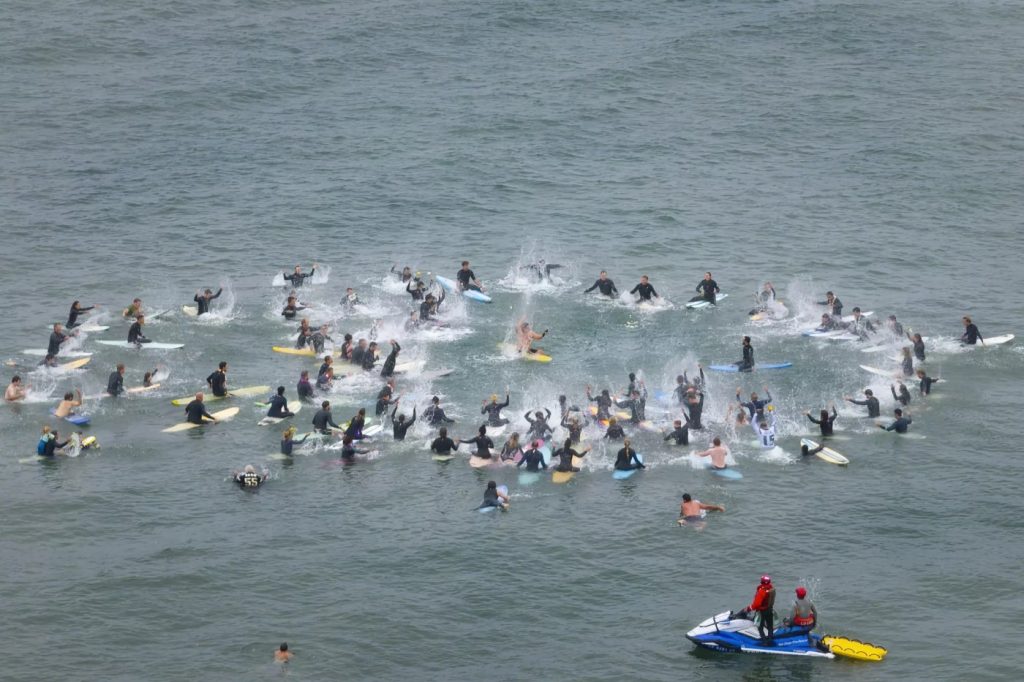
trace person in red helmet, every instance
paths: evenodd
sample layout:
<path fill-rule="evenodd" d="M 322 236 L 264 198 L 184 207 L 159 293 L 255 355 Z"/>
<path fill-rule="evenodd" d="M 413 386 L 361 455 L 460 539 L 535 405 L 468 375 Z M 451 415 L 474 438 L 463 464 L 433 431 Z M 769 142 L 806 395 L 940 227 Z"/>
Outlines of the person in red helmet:
<path fill-rule="evenodd" d="M 795 590 L 796 598 L 791 609 L 789 617 L 783 620 L 784 625 L 795 628 L 799 628 L 809 634 L 816 627 L 817 614 L 816 609 L 813 603 L 807 596 L 807 592 L 806 588 L 802 586 L 798 586 Z"/>
<path fill-rule="evenodd" d="M 757 612 L 762 616 L 758 620 L 758 631 L 763 644 L 773 644 L 774 618 L 773 610 L 775 598 L 775 590 L 769 575 L 763 575 L 757 588 L 752 602 L 747 608 L 747 612 Z"/>

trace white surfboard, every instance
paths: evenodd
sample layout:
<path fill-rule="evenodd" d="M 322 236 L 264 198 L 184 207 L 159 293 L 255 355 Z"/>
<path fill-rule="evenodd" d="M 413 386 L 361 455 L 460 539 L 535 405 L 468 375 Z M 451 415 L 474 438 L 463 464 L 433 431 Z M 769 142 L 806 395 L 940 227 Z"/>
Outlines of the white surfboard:
<path fill-rule="evenodd" d="M 168 350 L 184 348 L 184 344 L 153 342 L 136 345 L 127 341 L 105 340 L 99 340 L 95 343 L 110 346 L 129 349 Z"/>
<path fill-rule="evenodd" d="M 692 309 L 701 309 L 711 307 L 714 305 L 705 300 L 699 300 L 697 301 L 691 301 L 686 304 L 686 307 Z M 716 303 L 728 297 L 728 293 L 720 293 L 716 295 Z"/>

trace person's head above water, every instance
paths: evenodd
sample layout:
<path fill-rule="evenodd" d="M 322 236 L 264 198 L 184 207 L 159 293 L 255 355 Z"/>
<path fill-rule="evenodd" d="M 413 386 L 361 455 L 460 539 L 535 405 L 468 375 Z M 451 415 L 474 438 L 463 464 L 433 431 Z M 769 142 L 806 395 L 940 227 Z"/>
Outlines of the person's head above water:
<path fill-rule="evenodd" d="M 692 496 L 688 493 L 683 493 L 682 498 L 683 502 L 688 502 L 692 501 Z"/>

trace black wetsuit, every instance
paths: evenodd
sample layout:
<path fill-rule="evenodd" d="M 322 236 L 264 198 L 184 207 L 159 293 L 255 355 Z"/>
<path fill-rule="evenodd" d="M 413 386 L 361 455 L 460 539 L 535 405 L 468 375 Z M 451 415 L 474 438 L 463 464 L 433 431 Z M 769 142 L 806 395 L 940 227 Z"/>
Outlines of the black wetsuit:
<path fill-rule="evenodd" d="M 55 331 L 50 334 L 47 352 L 48 355 L 55 356 L 59 354 L 61 344 L 69 337 L 66 335 Z"/>
<path fill-rule="evenodd" d="M 608 426 L 604 435 L 603 438 L 611 440 L 617 440 L 625 437 L 625 433 L 622 427 L 617 423 Z"/>
<path fill-rule="evenodd" d="M 424 289 L 419 287 L 412 287 L 413 282 L 409 281 L 406 286 L 406 290 L 411 296 L 413 301 L 422 301 L 424 298 Z"/>
<path fill-rule="evenodd" d="M 359 345 L 353 346 L 349 359 L 351 363 L 357 365 L 362 365 L 364 356 L 369 350 L 368 348 L 364 348 Z"/>
<path fill-rule="evenodd" d="M 458 450 L 459 444 L 454 443 L 454 440 L 449 437 L 437 437 L 431 444 L 431 450 L 435 453 L 441 455 L 448 455 L 454 450 Z"/>
<path fill-rule="evenodd" d="M 425 411 L 423 418 L 432 426 L 442 423 L 454 423 L 455 420 L 448 418 L 443 409 L 438 405 L 431 404 Z"/>
<path fill-rule="evenodd" d="M 906 433 L 910 424 L 912 423 L 912 419 L 908 416 L 902 416 L 904 417 L 899 417 L 887 427 L 884 429 L 887 431 L 894 431 L 900 434 Z"/>
<path fill-rule="evenodd" d="M 547 470 L 547 464 L 544 460 L 543 454 L 539 449 L 532 448 L 524 452 L 523 457 L 517 465 L 518 468 L 526 464 L 526 470 L 530 472 L 536 472 L 541 469 Z"/>
<path fill-rule="evenodd" d="M 315 414 L 311 422 L 315 430 L 322 433 L 329 433 L 328 427 L 331 427 L 335 429 L 340 429 L 341 427 L 334 423 L 330 410 L 320 409 Z"/>
<path fill-rule="evenodd" d="M 831 304 L 827 301 L 822 301 L 817 304 L 822 305 L 831 305 L 831 315 L 834 317 L 840 318 L 842 315 L 843 304 L 839 298 L 834 296 Z"/>
<path fill-rule="evenodd" d="M 361 440 L 365 437 L 363 434 L 363 429 L 365 425 L 365 419 L 358 414 L 351 419 L 343 434 L 357 440 Z"/>
<path fill-rule="evenodd" d="M 739 371 L 744 372 L 752 371 L 754 367 L 754 351 L 752 345 L 744 345 L 742 347 L 743 359 L 739 362 L 735 363 Z"/>
<path fill-rule="evenodd" d="M 555 452 L 553 456 L 558 458 L 559 462 L 554 471 L 565 472 L 573 472 L 581 470 L 571 464 L 573 457 L 581 457 L 581 455 L 571 448 L 562 448 Z"/>
<path fill-rule="evenodd" d="M 283 279 L 287 281 L 291 281 L 294 287 L 299 287 L 303 286 L 305 279 L 313 276 L 315 272 L 316 268 L 314 268 L 308 273 L 295 273 L 283 275 Z"/>
<path fill-rule="evenodd" d="M 210 309 L 210 301 L 219 297 L 222 293 L 222 289 L 218 289 L 217 293 L 209 296 L 197 294 L 194 296 L 194 300 L 197 304 L 197 315 L 202 315 L 208 313 Z"/>
<path fill-rule="evenodd" d="M 485 435 L 479 435 L 474 438 L 461 441 L 464 443 L 470 444 L 471 443 L 477 446 L 476 456 L 480 458 L 489 459 L 492 457 L 490 449 L 494 447 L 492 439 Z"/>
<path fill-rule="evenodd" d="M 979 340 L 984 341 L 984 340 L 978 328 L 975 324 L 971 323 L 966 327 L 961 339 L 964 344 L 971 345 L 975 345 Z"/>
<path fill-rule="evenodd" d="M 373 349 L 368 348 L 365 353 L 363 353 L 360 364 L 364 371 L 370 371 L 374 368 L 376 361 L 375 353 Z"/>
<path fill-rule="evenodd" d="M 699 400 L 696 402 L 687 401 L 684 405 L 687 412 L 688 428 L 694 430 L 702 430 L 702 425 L 701 420 L 705 397 L 702 391 L 699 395 Z"/>
<path fill-rule="evenodd" d="M 120 372 L 114 371 L 109 375 L 106 392 L 110 395 L 115 397 L 120 395 L 124 392 L 123 383 L 123 377 Z"/>
<path fill-rule="evenodd" d="M 905 407 L 911 403 L 911 394 L 905 385 L 901 385 L 901 388 L 898 394 L 894 387 L 890 387 L 893 398 L 903 406 Z"/>
<path fill-rule="evenodd" d="M 318 330 L 311 333 L 308 338 L 307 342 L 313 349 L 318 356 L 324 352 L 325 343 L 330 340 L 333 345 L 333 338 Z"/>
<path fill-rule="evenodd" d="M 456 272 L 456 278 L 463 290 L 475 290 L 480 291 L 479 287 L 471 282 L 476 279 L 475 274 L 471 269 L 467 270 L 461 269 Z"/>
<path fill-rule="evenodd" d="M 919 388 L 922 395 L 930 395 L 931 387 L 935 380 L 932 377 L 925 376 L 920 379 Z"/>
<path fill-rule="evenodd" d="M 838 415 L 834 407 L 833 406 L 832 414 L 824 419 L 819 419 L 809 414 L 807 416 L 810 421 L 818 425 L 822 436 L 833 436 L 833 424 Z M 751 418 L 753 418 L 753 411 L 751 414 Z"/>
<path fill-rule="evenodd" d="M 306 309 L 306 307 L 300 305 L 294 304 L 292 305 L 286 305 L 281 314 L 287 319 L 290 320 L 294 319 L 297 315 L 298 312 Z"/>
<path fill-rule="evenodd" d="M 297 385 L 297 392 L 300 401 L 305 401 L 312 400 L 314 396 L 314 390 L 312 384 L 306 379 L 300 379 Z"/>
<path fill-rule="evenodd" d="M 617 288 L 615 286 L 614 281 L 607 277 L 605 280 L 597 279 L 594 284 L 582 293 L 588 293 L 597 288 L 603 296 L 610 297 L 618 294 Z"/>
<path fill-rule="evenodd" d="M 214 396 L 219 397 L 223 397 L 227 396 L 226 381 L 227 380 L 226 373 L 218 369 L 213 372 L 206 378 L 206 382 L 210 387 Z"/>
<path fill-rule="evenodd" d="M 536 418 L 532 418 L 530 412 L 526 412 L 525 417 L 526 421 L 531 424 L 527 434 L 528 439 L 544 439 L 551 435 L 553 430 L 546 420 L 551 418 L 551 411 L 545 407 L 546 417 Z"/>
<path fill-rule="evenodd" d="M 309 344 L 313 333 L 310 328 L 305 328 L 299 327 L 295 348 L 298 349 L 303 349 Z"/>
<path fill-rule="evenodd" d="M 610 409 L 612 405 L 612 399 L 608 396 L 602 393 L 596 397 L 589 397 L 590 402 L 596 403 L 597 408 L 597 412 L 596 416 L 598 420 L 606 420 L 610 418 Z"/>
<path fill-rule="evenodd" d="M 697 285 L 696 290 L 701 294 L 700 298 L 714 304 L 716 303 L 716 294 L 719 289 L 716 280 L 706 280 L 702 279 Z"/>
<path fill-rule="evenodd" d="M 279 395 L 275 394 L 268 399 L 269 406 L 267 414 L 268 417 L 281 418 L 289 416 L 293 414 L 288 408 L 287 403 L 287 398 L 283 395 Z"/>
<path fill-rule="evenodd" d="M 919 341 L 912 340 L 913 347 L 913 351 L 915 356 L 918 361 L 924 362 L 926 358 L 925 347 L 923 339 Z"/>
<path fill-rule="evenodd" d="M 204 417 L 212 419 L 212 415 L 207 412 L 203 402 L 194 399 L 185 407 L 186 417 L 186 421 L 193 424 L 204 424 Z"/>
<path fill-rule="evenodd" d="M 293 446 L 301 444 L 305 442 L 309 436 L 307 434 L 300 440 L 296 441 L 290 438 L 284 439 L 281 440 L 280 445 L 281 454 L 289 456 L 293 455 Z"/>
<path fill-rule="evenodd" d="M 743 402 L 741 399 L 739 394 L 737 392 L 737 400 L 740 405 L 748 410 L 751 419 L 753 419 L 757 411 L 762 410 L 770 403 L 772 402 L 772 397 L 769 392 L 766 392 L 767 396 L 767 399 L 752 400 L 748 402 Z"/>
<path fill-rule="evenodd" d="M 481 410 L 481 414 L 488 414 L 488 426 L 501 426 L 509 423 L 509 420 L 501 417 L 500 414 L 501 410 L 510 404 L 510 398 L 508 394 L 504 403 L 489 402 L 482 406 Z"/>
<path fill-rule="evenodd" d="M 651 284 L 638 283 L 630 292 L 630 294 L 639 294 L 640 301 L 651 301 L 653 297 L 659 296 Z"/>
<path fill-rule="evenodd" d="M 391 399 L 393 394 L 391 386 L 385 385 L 380 391 L 377 396 L 377 400 L 375 408 L 375 415 L 378 416 L 387 412 L 388 408 L 392 403 Z"/>
<path fill-rule="evenodd" d="M 868 418 L 875 418 L 880 416 L 880 408 L 878 398 L 871 396 L 862 401 L 853 399 L 849 399 L 849 402 L 856 405 L 865 405 L 868 409 Z"/>
<path fill-rule="evenodd" d="M 82 307 L 76 308 L 73 304 L 68 314 L 69 315 L 64 328 L 71 329 L 77 326 L 77 319 L 79 314 L 88 311 L 93 310 L 96 306 Z"/>
<path fill-rule="evenodd" d="M 384 377 L 389 377 L 393 375 L 395 366 L 397 361 L 397 357 L 401 349 L 401 348 L 397 342 L 392 344 L 392 349 L 383 364 L 380 374 Z"/>
<path fill-rule="evenodd" d="M 417 418 L 415 406 L 412 413 L 411 419 L 403 421 L 396 421 L 397 405 L 392 413 L 393 433 L 394 440 L 400 441 L 405 439 L 406 434 L 408 430 L 415 422 Z"/>
<path fill-rule="evenodd" d="M 151 340 L 144 336 L 142 332 L 142 326 L 140 322 L 136 321 L 131 326 L 129 330 L 127 339 L 128 343 L 138 344 L 149 343 Z"/>
<path fill-rule="evenodd" d="M 56 438 L 49 438 L 44 445 L 43 450 L 40 454 L 44 457 L 54 457 L 56 449 L 65 447 L 70 441 L 68 440 L 62 443 L 57 442 Z"/>
<path fill-rule="evenodd" d="M 630 409 L 631 413 L 630 421 L 636 425 L 645 419 L 645 406 L 646 402 L 645 397 L 641 396 L 636 398 L 632 398 L 615 403 L 618 407 Z"/>
<path fill-rule="evenodd" d="M 570 419 L 569 421 L 568 415 L 562 420 L 561 425 L 568 431 L 570 443 L 577 444 L 581 441 L 583 426 L 582 420 L 574 424 Z"/>
<path fill-rule="evenodd" d="M 618 451 L 614 467 L 617 470 L 626 470 L 641 469 L 645 468 L 644 464 L 640 461 L 635 450 L 624 447 Z"/>
<path fill-rule="evenodd" d="M 688 436 L 688 425 L 683 425 L 675 429 L 666 435 L 663 440 L 666 441 L 673 439 L 675 445 L 689 445 Z"/>

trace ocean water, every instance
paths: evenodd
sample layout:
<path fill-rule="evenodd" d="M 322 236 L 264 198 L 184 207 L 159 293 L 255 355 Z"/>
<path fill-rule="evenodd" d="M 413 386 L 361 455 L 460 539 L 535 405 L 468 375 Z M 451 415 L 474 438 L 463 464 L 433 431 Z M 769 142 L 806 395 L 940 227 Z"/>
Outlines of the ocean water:
<path fill-rule="evenodd" d="M 6 624 L 2 680 L 278 679 L 271 652 L 285 640 L 297 655 L 286 674 L 293 679 L 850 680 L 1016 679 L 1024 661 L 1019 651 L 1022 533 L 1019 404 L 1023 354 L 1019 345 L 966 351 L 958 346 L 961 315 L 971 314 L 986 336 L 1022 331 L 1024 9 L 1011 2 L 563 2 L 34 3 L 15 0 L 0 7 L 0 220 L 7 266 L 0 270 L 0 355 L 33 386 L 30 403 L 0 408 L 1 590 Z M 160 432 L 183 417 L 168 401 L 196 391 L 221 359 L 229 362 L 230 386 L 288 385 L 314 362 L 271 352 L 294 332 L 278 315 L 286 290 L 270 286 L 276 272 L 317 262 L 327 279 L 302 292 L 311 320 L 357 336 L 400 339 L 404 357 L 455 371 L 444 379 L 399 378 L 404 413 L 439 395 L 463 438 L 477 429 L 481 400 L 510 389 L 513 426 L 524 431 L 524 411 L 555 407 L 559 393 L 582 404 L 586 385 L 620 391 L 637 371 L 651 391 L 671 388 L 679 371 L 738 359 L 741 336 L 752 335 L 759 361 L 792 360 L 793 369 L 740 376 L 708 373 L 707 426 L 691 448 L 669 449 L 654 432 L 634 435 L 650 466 L 624 483 L 610 478 L 614 449 L 590 432 L 595 448 L 572 483 L 520 486 L 514 472 L 431 462 L 422 423 L 403 444 L 380 438 L 373 458 L 343 468 L 330 448 L 309 448 L 291 464 L 273 458 L 281 427 L 257 427 L 260 411 L 246 398 L 232 422 L 177 435 Z M 783 612 L 797 583 L 808 584 L 826 631 L 889 647 L 881 665 L 695 652 L 684 632 L 713 613 L 745 605 L 764 572 L 774 575 Z M 884 434 L 842 398 L 872 386 L 891 415 L 887 381 L 858 369 L 860 364 L 896 366 L 889 353 L 866 355 L 855 345 L 805 339 L 826 289 L 880 317 L 890 314 L 929 337 L 928 372 L 946 379 L 926 402 L 915 397 L 911 435 Z M 38 432 L 64 390 L 97 395 L 117 362 L 127 364 L 127 386 L 158 366 L 167 374 L 158 392 L 129 399 L 87 401 L 101 451 L 41 464 L 31 456 Z M 442 306 L 447 330 L 405 334 L 409 300 L 387 273 L 393 263 L 450 277 L 466 258 L 495 298 L 491 306 L 451 298 Z M 86 370 L 67 376 L 38 371 L 22 350 L 46 346 L 46 328 L 76 299 L 103 307 L 90 315 L 112 326 L 81 343 L 94 354 Z M 726 422 L 736 388 L 772 392 L 780 421 L 779 450 L 766 454 Z M 185 343 L 179 351 L 125 351 L 92 343 L 127 333 L 118 311 L 137 296 L 166 315 L 147 326 L 153 340 Z M 848 468 L 798 460 L 799 438 L 815 432 L 801 413 L 839 404 L 837 449 L 853 461 Z M 602 268 L 626 291 L 645 273 L 668 302 L 652 311 L 582 295 Z M 549 366 L 505 358 L 497 346 L 523 317 L 548 330 Z M 695 468 L 689 454 L 716 434 L 726 438 L 744 480 L 724 483 Z M 330 398 L 340 418 L 372 405 L 380 381 L 362 377 L 338 384 Z M 770 279 L 794 315 L 763 326 L 747 320 L 753 291 Z M 698 532 L 674 523 L 683 491 L 727 507 Z M 730 295 L 715 311 L 688 311 L 683 306 L 706 269 Z M 177 313 L 199 287 L 225 286 L 214 316 L 197 321 Z M 488 477 L 511 486 L 509 514 L 476 514 Z M 273 476 L 256 495 L 233 487 L 230 472 L 251 462 Z M 558 286 L 537 285 L 516 268 L 542 258 L 561 265 Z M 351 312 L 339 304 L 345 287 L 355 287 L 363 303 Z M 666 426 L 673 409 L 650 400 L 649 416 Z"/>

